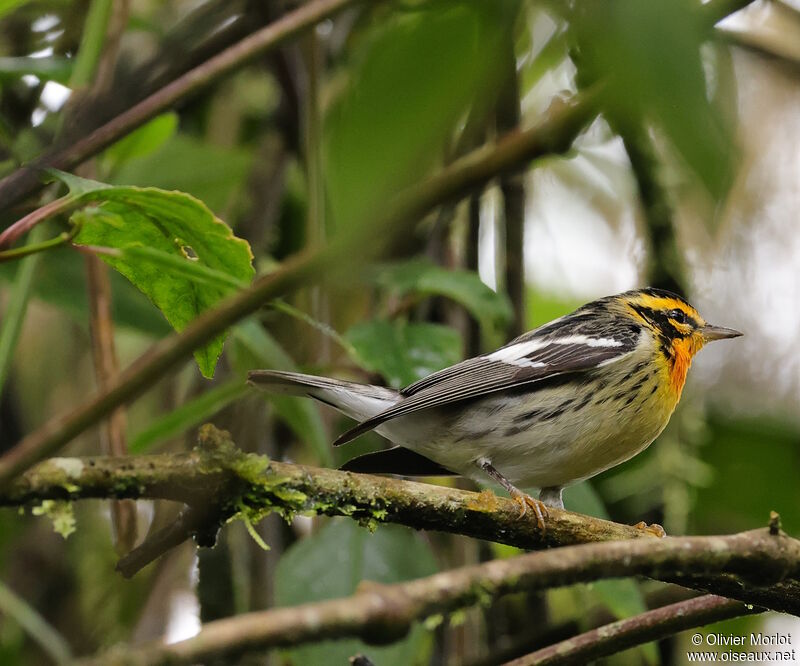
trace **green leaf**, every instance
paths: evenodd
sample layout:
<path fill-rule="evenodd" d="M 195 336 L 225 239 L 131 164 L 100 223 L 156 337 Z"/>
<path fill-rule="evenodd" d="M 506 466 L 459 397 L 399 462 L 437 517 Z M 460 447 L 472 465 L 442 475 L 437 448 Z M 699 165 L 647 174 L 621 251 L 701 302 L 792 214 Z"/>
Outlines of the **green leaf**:
<path fill-rule="evenodd" d="M 130 246 L 119 249 L 107 248 L 109 256 L 123 259 L 131 263 L 149 262 L 169 273 L 196 282 L 216 287 L 223 291 L 242 288 L 247 286 L 247 282 L 242 281 L 222 271 L 210 268 L 196 261 L 186 261 L 186 256 L 169 253 L 148 247 L 136 246 Z"/>
<path fill-rule="evenodd" d="M 260 393 L 271 403 L 278 417 L 285 422 L 300 439 L 306 442 L 322 464 L 329 467 L 334 463 L 329 439 L 321 417 L 315 405 L 308 399 L 291 396 Z M 296 371 L 297 367 L 291 358 L 275 339 L 254 320 L 249 319 L 234 327 L 233 336 L 236 343 L 234 361 L 237 370 L 243 373 L 256 368 L 266 368 L 291 371 Z"/>
<path fill-rule="evenodd" d="M 115 143 L 104 152 L 103 158 L 109 170 L 114 170 L 127 161 L 149 155 L 160 148 L 164 144 L 173 137 L 178 127 L 178 115 L 174 112 L 169 112 L 158 116 Z"/>
<path fill-rule="evenodd" d="M 416 5 L 383 18 L 358 48 L 347 84 L 326 118 L 325 146 L 327 189 L 335 222 L 341 225 L 365 221 L 399 190 L 420 179 L 440 158 L 462 115 L 475 100 L 492 99 L 500 77 L 494 75 L 500 59 L 496 55 L 502 40 L 512 40 L 511 22 L 517 2 L 486 3 L 430 2 Z"/>
<path fill-rule="evenodd" d="M 82 228 L 75 239 L 76 244 L 116 248 L 124 251 L 115 256 L 100 255 L 103 260 L 126 277 L 160 309 L 173 328 L 180 331 L 199 314 L 216 304 L 231 288 L 199 281 L 196 274 L 214 271 L 227 274 L 231 279 L 231 284 L 249 283 L 253 278 L 252 254 L 246 241 L 235 237 L 230 229 L 201 202 L 189 195 L 178 192 L 166 192 L 155 188 L 111 187 L 58 172 L 51 172 L 68 185 L 78 204 L 94 203 L 95 207 L 74 212 L 70 220 Z M 195 351 L 195 358 L 202 374 L 211 378 L 224 341 L 223 334 L 204 347 Z M 164 253 L 186 264 L 183 274 L 175 270 L 164 271 Z M 146 249 L 157 251 L 145 260 Z M 161 262 L 152 261 L 154 256 L 161 256 Z"/>
<path fill-rule="evenodd" d="M 485 336 L 494 336 L 507 326 L 513 316 L 512 308 L 507 296 L 496 292 L 482 282 L 476 273 L 464 270 L 449 270 L 424 260 L 412 260 L 405 262 L 380 266 L 376 272 L 376 281 L 387 289 L 401 295 L 412 293 L 443 296 L 451 299 L 462 305 L 480 324 Z"/>
<path fill-rule="evenodd" d="M 279 561 L 275 578 L 276 606 L 288 606 L 351 595 L 361 581 L 367 580 L 387 584 L 409 580 L 433 574 L 437 569 L 434 557 L 425 542 L 412 531 L 392 526 L 380 526 L 373 535 L 347 518 L 329 522 L 323 529 L 293 545 Z M 406 666 L 417 662 L 421 651 L 425 646 L 425 630 L 417 625 L 404 640 L 385 647 L 367 646 L 355 640 L 328 642 L 287 651 L 291 663 L 307 666 L 326 666 L 330 664 L 348 664 L 348 658 L 359 652 L 366 654 L 377 664 L 384 666 Z"/>
<path fill-rule="evenodd" d="M 459 334 L 453 328 L 431 323 L 409 323 L 402 321 L 372 320 L 355 325 L 344 336 L 357 351 L 357 359 L 361 365 L 371 371 L 380 373 L 392 387 L 398 388 L 409 384 L 435 371 L 460 361 L 462 344 Z"/>
<path fill-rule="evenodd" d="M 767 414 L 750 417 L 741 416 L 735 410 L 719 410 L 709 414 L 707 439 L 701 450 L 702 459 L 714 469 L 713 483 L 694 489 L 696 494 L 690 514 L 690 534 L 712 534 L 733 533 L 766 523 L 771 510 L 779 511 L 784 531 L 795 536 L 800 531 L 800 485 L 797 480 L 800 428 L 795 413 L 773 416 Z"/>
<path fill-rule="evenodd" d="M 603 81 L 604 109 L 613 125 L 633 123 L 646 127 L 654 124 L 661 129 L 688 167 L 698 176 L 711 194 L 718 198 L 725 194 L 733 174 L 734 144 L 731 129 L 720 106 L 710 102 L 702 49 L 714 35 L 705 23 L 702 4 L 689 0 L 663 0 L 648 2 L 637 0 L 612 0 L 604 3 L 578 3 L 574 24 L 579 45 L 579 67 L 590 79 Z"/>
<path fill-rule="evenodd" d="M 155 445 L 176 436 L 205 421 L 236 400 L 247 394 L 248 388 L 243 379 L 238 377 L 223 384 L 205 392 L 149 424 L 146 428 L 137 434 L 129 444 L 129 452 L 135 455 L 145 453 Z"/>
<path fill-rule="evenodd" d="M 178 133 L 155 150 L 145 155 L 134 157 L 123 163 L 110 179 L 115 185 L 153 186 L 168 190 L 177 190 L 189 193 L 201 200 L 213 211 L 222 211 L 228 205 L 245 183 L 252 161 L 252 151 L 240 148 L 225 148 L 206 143 L 196 138 Z"/>
<path fill-rule="evenodd" d="M 0 0 L 0 18 L 1 18 L 17 9 L 19 7 L 31 1 L 29 0 Z"/>
<path fill-rule="evenodd" d="M 94 194 L 102 190 L 112 189 L 112 186 L 101 182 L 83 178 L 70 173 L 51 168 L 43 169 L 52 179 L 60 181 L 68 187 L 70 196 L 77 200 L 86 195 Z"/>
<path fill-rule="evenodd" d="M 0 80 L 17 78 L 23 75 L 33 75 L 42 80 L 52 80 L 64 84 L 68 84 L 72 71 L 73 62 L 65 58 L 51 56 L 46 58 L 18 57 L 0 57 Z"/>
<path fill-rule="evenodd" d="M 14 353 L 26 315 L 29 300 L 34 284 L 34 279 L 41 260 L 41 255 L 33 255 L 22 260 L 18 265 L 13 265 L 16 271 L 12 280 L 13 287 L 7 299 L 5 309 L 0 325 L 0 394 L 3 389 L 11 368 Z M 41 225 L 32 231 L 28 240 L 28 245 L 34 245 L 42 240 L 46 236 Z"/>
<path fill-rule="evenodd" d="M 47 252 L 47 260 L 39 262 L 33 288 L 33 297 L 62 310 L 80 326 L 86 326 L 89 314 L 85 277 L 85 259 L 70 248 L 57 248 Z M 153 337 L 162 337 L 170 332 L 171 327 L 140 291 L 118 273 L 112 272 L 110 276 L 112 289 L 112 316 L 116 326 L 123 327 Z M 17 267 L 17 262 L 0 263 L 0 279 L 12 283 Z"/>

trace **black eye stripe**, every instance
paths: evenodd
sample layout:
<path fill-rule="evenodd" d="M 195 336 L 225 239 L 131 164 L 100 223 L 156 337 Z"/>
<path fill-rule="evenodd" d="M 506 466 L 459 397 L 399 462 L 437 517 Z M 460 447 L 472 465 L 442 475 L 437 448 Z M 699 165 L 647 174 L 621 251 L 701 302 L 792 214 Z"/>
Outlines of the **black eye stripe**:
<path fill-rule="evenodd" d="M 695 329 L 698 325 L 697 321 L 681 309 L 677 308 L 669 310 L 655 310 L 651 308 L 636 305 L 634 308 L 641 316 L 648 320 L 668 338 L 677 337 L 683 337 L 689 334 L 682 328 L 687 325 Z"/>

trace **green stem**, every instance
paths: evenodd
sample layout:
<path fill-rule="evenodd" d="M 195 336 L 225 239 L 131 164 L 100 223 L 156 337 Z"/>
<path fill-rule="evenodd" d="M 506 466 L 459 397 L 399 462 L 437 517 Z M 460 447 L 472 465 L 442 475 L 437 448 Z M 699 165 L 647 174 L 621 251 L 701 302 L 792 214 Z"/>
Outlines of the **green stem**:
<path fill-rule="evenodd" d="M 34 277 L 40 258 L 35 256 L 22 262 L 19 266 L 9 299 L 5 314 L 0 325 L 0 393 L 8 376 L 13 355 L 24 320 L 32 288 Z M 35 229 L 31 236 L 30 244 L 25 248 L 35 246 L 43 233 L 41 229 Z"/>
<path fill-rule="evenodd" d="M 92 82 L 104 47 L 110 15 L 114 0 L 93 0 L 88 11 L 81 40 L 70 81 L 70 85 L 73 89 L 87 86 Z"/>
<path fill-rule="evenodd" d="M 30 242 L 29 244 L 19 248 L 15 248 L 10 250 L 0 251 L 0 262 L 20 259 L 30 255 L 36 254 L 49 249 L 69 243 L 77 234 L 78 226 L 77 224 L 70 231 L 61 233 L 57 237 L 41 242 Z"/>
<path fill-rule="evenodd" d="M 67 642 L 36 610 L 0 581 L 0 612 L 7 617 L 15 620 L 24 631 L 28 633 L 31 637 L 56 664 L 67 664 L 72 660 L 71 650 Z"/>

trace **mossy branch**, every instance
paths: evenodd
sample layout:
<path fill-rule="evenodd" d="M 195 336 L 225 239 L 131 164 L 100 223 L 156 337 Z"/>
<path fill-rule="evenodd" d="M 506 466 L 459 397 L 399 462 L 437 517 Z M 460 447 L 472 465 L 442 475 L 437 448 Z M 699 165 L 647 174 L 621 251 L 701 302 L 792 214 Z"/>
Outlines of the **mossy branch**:
<path fill-rule="evenodd" d="M 209 425 L 202 428 L 199 445 L 190 453 L 132 457 L 58 458 L 40 463 L 0 491 L 0 506 L 16 506 L 49 500 L 73 500 L 85 498 L 159 498 L 184 502 L 190 509 L 181 521 L 156 537 L 157 546 L 147 542 L 122 562 L 122 569 L 128 576 L 169 548 L 193 534 L 203 545 L 210 545 L 220 524 L 244 509 L 252 519 L 274 510 L 287 517 L 303 512 L 349 517 L 369 526 L 384 522 L 406 525 L 414 529 L 450 532 L 530 549 L 608 541 L 625 542 L 609 548 L 630 564 L 606 571 L 608 576 L 640 574 L 777 610 L 800 614 L 800 542 L 785 536 L 774 522 L 768 529 L 734 536 L 667 538 L 662 540 L 636 528 L 553 508 L 544 535 L 539 532 L 535 520 L 520 519 L 516 503 L 488 492 L 476 493 L 421 483 L 268 461 L 265 457 L 240 452 L 226 434 Z M 647 558 L 665 556 L 672 565 L 638 569 L 627 556 L 637 552 L 648 553 Z M 679 552 L 688 559 L 669 560 Z M 562 548 L 558 552 L 568 558 L 571 551 Z"/>

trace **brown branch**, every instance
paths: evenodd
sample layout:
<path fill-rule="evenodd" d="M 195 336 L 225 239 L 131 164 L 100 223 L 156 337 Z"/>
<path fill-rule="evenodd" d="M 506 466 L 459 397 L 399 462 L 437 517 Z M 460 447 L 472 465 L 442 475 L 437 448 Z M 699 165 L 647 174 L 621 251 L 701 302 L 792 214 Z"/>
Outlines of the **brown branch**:
<path fill-rule="evenodd" d="M 259 55 L 285 42 L 300 32 L 354 4 L 357 0 L 313 0 L 233 45 L 181 76 L 71 145 L 40 157 L 0 181 L 0 210 L 4 210 L 20 200 L 38 191 L 41 187 L 39 176 L 41 169 L 48 167 L 69 170 L 110 145 L 144 123 Z"/>
<path fill-rule="evenodd" d="M 4 230 L 0 235 L 0 249 L 10 247 L 16 240 L 42 222 L 52 217 L 67 212 L 74 203 L 75 198 L 67 195 L 38 208 L 17 221 Z"/>
<path fill-rule="evenodd" d="M 762 610 L 717 595 L 704 595 L 656 609 L 596 628 L 506 663 L 504 666 L 559 666 L 580 665 L 648 642 L 665 638 L 685 630 L 748 614 L 762 612 Z"/>
<path fill-rule="evenodd" d="M 90 310 L 90 327 L 95 375 L 99 390 L 103 390 L 118 380 L 119 370 L 114 335 L 114 327 L 111 308 L 111 287 L 108 267 L 98 257 L 89 255 L 85 259 L 87 274 L 87 285 Z M 112 530 L 116 549 L 121 554 L 129 552 L 133 547 L 137 538 L 137 514 L 135 505 L 127 500 L 118 500 L 111 503 Z M 128 454 L 126 434 L 126 413 L 123 406 L 112 411 L 100 431 L 101 451 L 110 456 L 124 456 Z"/>
<path fill-rule="evenodd" d="M 596 115 L 596 93 L 581 94 L 535 127 L 510 133 L 494 145 L 486 145 L 465 156 L 424 182 L 405 191 L 386 207 L 382 217 L 346 229 L 325 248 L 300 253 L 287 260 L 279 270 L 256 279 L 250 287 L 234 294 L 200 315 L 183 331 L 159 341 L 120 375 L 117 381 L 71 412 L 54 418 L 26 437 L 0 458 L 0 488 L 15 475 L 47 456 L 51 455 L 72 439 L 110 414 L 114 409 L 137 397 L 156 381 L 192 355 L 193 351 L 258 309 L 266 302 L 302 286 L 312 284 L 323 277 L 327 280 L 346 273 L 352 265 L 347 259 L 356 254 L 363 256 L 368 250 L 378 254 L 390 245 L 408 239 L 407 223 L 418 219 L 439 205 L 453 200 L 498 175 L 515 169 L 539 156 L 566 151 L 580 132 Z"/>
<path fill-rule="evenodd" d="M 736 576 L 744 580 L 800 573 L 800 543 L 783 535 L 773 535 L 767 528 L 730 536 L 654 539 L 586 544 L 533 553 L 444 572 L 409 582 L 389 585 L 366 583 L 351 597 L 243 615 L 206 624 L 196 637 L 167 646 L 160 642 L 122 649 L 101 656 L 102 664 L 188 664 L 237 655 L 243 652 L 296 645 L 336 638 L 356 637 L 371 643 L 388 643 L 402 638 L 415 622 L 429 616 L 450 612 L 513 592 L 541 590 L 600 579 L 640 575 L 663 578 L 683 576 L 687 571 L 699 571 L 708 576 Z"/>
<path fill-rule="evenodd" d="M 795 578 L 800 571 L 800 542 L 782 535 L 775 520 L 763 536 L 699 537 L 658 539 L 636 528 L 552 508 L 545 535 L 540 534 L 535 521 L 520 519 L 516 503 L 487 491 L 479 494 L 434 485 L 274 462 L 238 451 L 225 434 L 208 425 L 202 431 L 200 445 L 192 453 L 114 458 L 58 458 L 43 462 L 10 483 L 0 494 L 0 506 L 15 506 L 47 499 L 120 498 L 171 499 L 208 512 L 212 519 L 199 533 L 210 542 L 219 524 L 244 507 L 257 512 L 273 510 L 286 515 L 306 511 L 327 515 L 342 515 L 367 523 L 385 522 L 402 524 L 416 529 L 449 532 L 525 548 L 536 548 L 625 540 L 619 551 L 634 553 L 640 542 L 652 543 L 656 552 L 680 550 L 690 557 L 699 557 L 694 567 L 646 571 L 631 570 L 626 576 L 636 573 L 782 611 L 800 614 L 800 584 Z"/>

